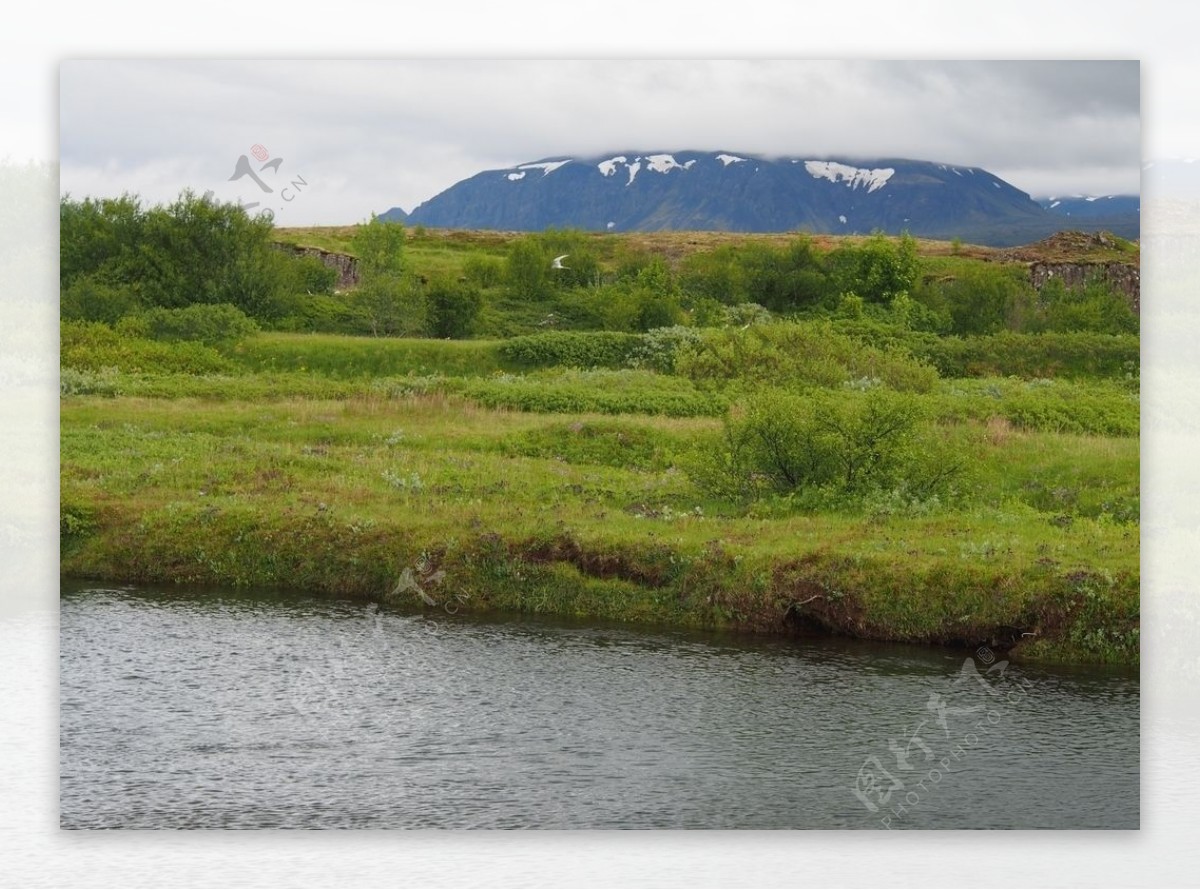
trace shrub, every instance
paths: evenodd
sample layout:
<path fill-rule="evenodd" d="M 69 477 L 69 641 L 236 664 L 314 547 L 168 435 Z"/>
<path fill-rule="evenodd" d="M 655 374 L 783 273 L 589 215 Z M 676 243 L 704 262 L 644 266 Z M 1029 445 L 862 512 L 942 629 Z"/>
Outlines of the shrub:
<path fill-rule="evenodd" d="M 727 417 L 721 434 L 704 444 L 689 471 L 697 485 L 717 496 L 741 501 L 771 495 L 796 497 L 810 505 L 829 498 L 852 499 L 882 492 L 895 492 L 904 499 L 923 500 L 945 493 L 962 468 L 960 462 L 951 458 L 915 396 L 875 389 L 858 395 L 814 391 L 801 395 L 773 388 L 756 395 Z"/>
<path fill-rule="evenodd" d="M 865 319 L 839 319 L 833 322 L 834 330 L 861 342 L 886 350 L 903 350 L 936 368 L 942 377 L 1017 376 L 1027 378 L 1075 378 L 1108 377 L 1121 379 L 1137 375 L 1140 352 L 1139 337 L 1129 334 L 1105 334 L 1092 332 L 1018 333 L 1005 331 L 990 335 L 940 337 L 928 332 L 907 330 L 896 323 Z"/>
<path fill-rule="evenodd" d="M 628 359 L 628 365 L 633 368 L 645 368 L 663 373 L 673 373 L 675 369 L 676 359 L 681 350 L 699 343 L 702 338 L 701 331 L 696 328 L 677 325 L 651 330 L 641 337 L 639 342 Z"/>
<path fill-rule="evenodd" d="M 500 346 L 501 358 L 513 366 L 523 368 L 537 368 L 559 366 L 582 368 L 618 368 L 626 365 L 642 341 L 638 335 L 618 332 L 549 332 L 509 339 Z"/>
<path fill-rule="evenodd" d="M 972 264 L 959 272 L 954 278 L 943 285 L 941 296 L 947 306 L 954 333 L 971 335 L 995 333 L 1009 327 L 1018 328 L 1020 319 L 1032 303 L 1032 290 L 1022 269 L 984 264 Z"/>
<path fill-rule="evenodd" d="M 504 275 L 504 263 L 499 258 L 477 254 L 473 254 L 465 260 L 463 267 L 463 273 L 468 280 L 485 289 L 495 287 L 502 283 Z"/>
<path fill-rule="evenodd" d="M 705 330 L 699 342 L 681 350 L 675 360 L 677 372 L 697 381 L 729 382 L 736 380 L 787 387 L 811 385 L 839 387 L 852 380 L 872 378 L 893 389 L 920 392 L 930 391 L 937 378 L 936 371 L 900 349 L 885 350 L 867 345 L 838 333 L 827 323 L 787 323 L 753 325 L 744 329 Z"/>
<path fill-rule="evenodd" d="M 433 280 L 426 293 L 429 328 L 435 337 L 450 339 L 461 339 L 471 335 L 483 304 L 482 296 L 477 286 L 469 283 L 459 283 L 444 277 Z"/>
<path fill-rule="evenodd" d="M 61 319 L 101 322 L 112 324 L 141 308 L 141 303 L 135 286 L 124 284 L 115 285 L 104 281 L 94 274 L 86 274 L 77 277 L 61 289 L 60 300 L 60 315 Z"/>
<path fill-rule="evenodd" d="M 112 367 L 104 367 L 93 370 L 67 367 L 60 370 L 60 396 L 79 395 L 97 395 L 113 397 L 121 394 L 119 370 Z"/>
<path fill-rule="evenodd" d="M 133 324 L 126 326 L 125 331 L 141 333 L 149 339 L 172 341 L 194 341 L 209 345 L 233 345 L 258 332 L 259 326 L 238 308 L 230 304 L 194 304 L 186 307 L 175 309 L 155 308 L 142 313 Z"/>
<path fill-rule="evenodd" d="M 1028 334 L 1003 332 L 989 336 L 959 338 L 955 337 L 913 339 L 909 341 L 914 354 L 927 360 L 946 377 L 1017 376 L 1027 378 L 1050 378 L 1123 377 L 1130 369 L 1138 367 L 1140 356 L 1139 338 L 1135 335 L 1118 335 L 1083 332 Z"/>
<path fill-rule="evenodd" d="M 1079 383 L 1065 380 L 991 379 L 947 381 L 936 396 L 930 397 L 931 409 L 940 421 L 957 422 L 972 420 L 983 422 L 1002 420 L 1004 429 L 1016 428 L 1033 431 L 1126 437 L 1139 435 L 1139 401 L 1137 395 L 1118 381 Z"/>
<path fill-rule="evenodd" d="M 121 335 L 107 325 L 96 323 L 63 321 L 60 326 L 60 367 L 104 373 L 104 369 L 115 369 L 127 373 L 160 373 L 207 374 L 232 370 L 233 364 L 213 348 L 197 342 L 182 342 L 168 343 Z"/>
<path fill-rule="evenodd" d="M 906 234 L 895 240 L 877 232 L 860 245 L 847 245 L 837 248 L 828 255 L 826 262 L 835 293 L 856 293 L 867 302 L 887 304 L 901 294 L 912 294 L 919 280 L 920 266 L 915 240 Z"/>
<path fill-rule="evenodd" d="M 193 304 L 233 304 L 253 318 L 267 319 L 279 317 L 279 300 L 300 287 L 321 286 L 322 278 L 311 265 L 275 248 L 271 241 L 273 225 L 267 216 L 251 217 L 237 205 L 218 203 L 187 191 L 169 205 L 143 208 L 136 197 L 75 201 L 65 196 L 60 203 L 60 279 L 65 299 L 64 317 L 113 322 L 136 306 L 180 308 Z"/>
<path fill-rule="evenodd" d="M 1112 334 L 1136 334 L 1139 329 L 1139 319 L 1126 298 L 1102 281 L 1093 282 L 1082 287 L 1066 288 L 1060 278 L 1050 278 L 1038 293 L 1038 314 L 1032 325 L 1036 330 L 1057 331 L 1089 331 Z"/>
<path fill-rule="evenodd" d="M 647 371 L 554 369 L 521 376 L 505 375 L 486 380 L 474 379 L 446 380 L 443 384 L 447 391 L 459 393 L 489 408 L 505 408 L 538 413 L 565 413 L 642 414 L 681 417 L 718 416 L 727 404 L 722 398 L 697 391 L 688 381 Z"/>
<path fill-rule="evenodd" d="M 528 235 L 514 242 L 509 249 L 504 266 L 504 282 L 507 293 L 511 298 L 544 302 L 552 296 L 556 288 L 551 266 L 553 256 L 544 244 L 535 235 Z"/>

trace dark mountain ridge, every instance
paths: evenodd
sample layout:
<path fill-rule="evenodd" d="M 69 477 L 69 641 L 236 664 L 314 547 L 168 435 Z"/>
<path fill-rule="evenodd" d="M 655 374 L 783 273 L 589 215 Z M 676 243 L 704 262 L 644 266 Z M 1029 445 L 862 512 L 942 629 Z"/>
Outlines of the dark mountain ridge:
<path fill-rule="evenodd" d="M 826 234 L 867 234 L 876 230 L 999 246 L 1027 243 L 1065 227 L 1065 216 L 1040 204 L 1025 193 L 982 168 L 900 158 L 769 157 L 729 152 L 623 152 L 587 157 L 553 157 L 478 174 L 460 182 L 413 209 L 403 221 L 432 227 L 537 231 L 552 227 L 602 231 L 704 230 L 742 232 L 804 231 Z M 1122 206 L 1116 215 L 1071 214 L 1069 227 L 1093 230 L 1101 226 L 1125 237 L 1137 238 L 1137 216 Z M 397 220 L 404 212 L 397 208 L 382 217 Z"/>

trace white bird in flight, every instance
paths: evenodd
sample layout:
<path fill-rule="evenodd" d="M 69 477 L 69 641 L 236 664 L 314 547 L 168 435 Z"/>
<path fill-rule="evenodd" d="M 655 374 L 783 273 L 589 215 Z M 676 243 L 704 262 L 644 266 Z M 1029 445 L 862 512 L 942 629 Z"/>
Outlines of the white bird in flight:
<path fill-rule="evenodd" d="M 555 257 L 552 262 L 552 269 L 565 269 L 568 268 L 562 265 L 562 260 L 566 258 L 570 254 L 566 254 Z"/>

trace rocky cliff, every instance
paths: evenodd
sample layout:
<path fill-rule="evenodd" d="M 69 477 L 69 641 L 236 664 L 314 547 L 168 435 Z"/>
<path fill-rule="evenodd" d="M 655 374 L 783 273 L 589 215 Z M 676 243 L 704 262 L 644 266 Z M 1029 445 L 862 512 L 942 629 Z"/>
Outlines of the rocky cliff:
<path fill-rule="evenodd" d="M 337 289 L 346 289 L 357 285 L 359 279 L 358 270 L 358 259 L 351 255 L 327 251 L 319 248 L 285 244 L 278 244 L 279 249 L 290 251 L 298 256 L 309 256 L 315 258 L 338 273 Z"/>
<path fill-rule="evenodd" d="M 1061 280 L 1067 288 L 1079 287 L 1101 280 L 1126 297 L 1135 313 L 1140 313 L 1140 270 L 1135 266 L 1119 262 L 1093 263 L 1034 262 L 1030 266 L 1030 279 L 1035 289 L 1040 290 L 1047 281 L 1054 278 Z"/>

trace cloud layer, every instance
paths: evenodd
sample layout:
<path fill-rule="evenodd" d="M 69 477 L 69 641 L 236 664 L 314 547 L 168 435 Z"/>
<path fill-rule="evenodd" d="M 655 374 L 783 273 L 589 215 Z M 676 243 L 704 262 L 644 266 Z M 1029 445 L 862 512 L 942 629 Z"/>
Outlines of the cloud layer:
<path fill-rule="evenodd" d="M 60 80 L 62 189 L 77 196 L 136 192 L 149 202 L 170 200 L 184 188 L 273 207 L 281 224 L 349 224 L 396 205 L 409 209 L 473 173 L 551 156 L 593 155 L 615 150 L 729 150 L 741 153 L 915 158 L 983 167 L 1033 195 L 1137 192 L 1140 166 L 1140 87 L 1138 62 L 449 61 L 337 62 L 76 61 L 63 63 Z M 258 143 L 283 163 L 260 173 L 269 195 L 248 177 L 230 181 L 237 159 Z M 298 179 L 305 184 L 290 189 L 291 202 L 281 201 L 281 188 Z"/>

